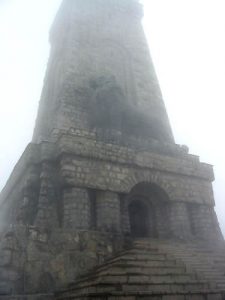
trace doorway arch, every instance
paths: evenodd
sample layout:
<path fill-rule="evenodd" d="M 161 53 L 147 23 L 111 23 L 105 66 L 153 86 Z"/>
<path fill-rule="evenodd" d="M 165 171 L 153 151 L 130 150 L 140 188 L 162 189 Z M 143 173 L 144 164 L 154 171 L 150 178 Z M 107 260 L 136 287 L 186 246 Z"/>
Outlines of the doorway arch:
<path fill-rule="evenodd" d="M 127 197 L 127 210 L 130 228 L 130 233 L 132 237 L 138 237 L 163 238 L 167 238 L 171 236 L 170 215 L 170 202 L 168 197 L 165 191 L 155 184 L 144 182 L 142 182 L 133 187 Z"/>

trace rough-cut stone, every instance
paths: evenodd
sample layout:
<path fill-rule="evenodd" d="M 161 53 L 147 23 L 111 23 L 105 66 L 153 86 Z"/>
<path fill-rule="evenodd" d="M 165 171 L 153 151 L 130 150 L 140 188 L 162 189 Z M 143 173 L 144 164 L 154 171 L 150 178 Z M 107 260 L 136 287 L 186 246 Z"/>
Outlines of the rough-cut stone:
<path fill-rule="evenodd" d="M 225 287 L 224 271 L 225 267 L 224 243 L 215 212 L 212 185 L 214 178 L 212 166 L 200 162 L 199 157 L 188 154 L 188 148 L 175 144 L 160 90 L 141 25 L 142 8 L 138 0 L 64 0 L 51 30 L 50 39 L 52 48 L 33 138 L 17 164 L 0 196 L 0 299 L 28 300 L 53 299 L 55 291 L 70 286 L 66 292 L 57 294 L 58 300 L 66 295 L 71 299 L 99 299 L 137 300 L 141 299 L 168 300 L 223 299 Z M 81 286 L 83 292 L 71 298 L 71 289 Z"/>

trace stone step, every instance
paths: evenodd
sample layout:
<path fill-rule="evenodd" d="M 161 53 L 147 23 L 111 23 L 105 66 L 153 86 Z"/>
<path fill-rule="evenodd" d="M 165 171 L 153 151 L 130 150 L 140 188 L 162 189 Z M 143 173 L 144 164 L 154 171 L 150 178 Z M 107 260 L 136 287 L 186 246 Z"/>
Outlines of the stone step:
<path fill-rule="evenodd" d="M 219 279 L 218 277 L 217 284 L 224 284 L 225 282 L 225 280 L 223 279 Z"/>
<path fill-rule="evenodd" d="M 206 278 L 212 281 L 216 282 L 220 277 L 220 279 L 224 277 L 223 275 L 225 272 L 225 253 L 223 254 L 208 248 L 204 249 L 199 245 L 192 246 L 194 245 L 187 245 L 185 244 L 177 246 L 177 244 L 168 243 L 164 242 L 162 248 L 170 254 L 173 254 L 175 258 L 177 258 L 185 263 L 189 268 L 195 269 L 197 272 L 202 274 Z"/>
<path fill-rule="evenodd" d="M 124 255 L 129 253 L 133 253 L 137 252 L 146 253 L 160 254 L 161 252 L 158 247 L 153 247 L 155 248 L 150 247 L 146 248 L 137 247 L 134 245 L 132 245 L 132 247 L 127 248 L 116 253 L 118 254 L 115 254 L 115 257 L 119 255 L 120 257 L 120 255 Z"/>
<path fill-rule="evenodd" d="M 131 267 L 130 265 L 128 270 L 124 268 L 124 265 L 120 266 L 122 267 L 113 266 L 109 269 L 107 268 L 102 270 L 98 270 L 98 271 L 94 273 L 100 275 L 105 275 L 109 274 L 114 275 L 126 275 L 129 270 L 130 275 L 131 274 L 142 275 L 176 275 L 181 274 L 179 275 L 186 274 L 186 268 L 177 266 L 173 267 L 147 267 L 143 268 L 137 267 Z"/>
<path fill-rule="evenodd" d="M 204 274 L 208 276 L 209 275 L 217 277 L 220 277 L 222 280 L 222 278 L 225 279 L 224 274 L 223 272 L 220 272 L 216 270 L 211 270 L 213 271 L 208 270 L 208 273 L 205 269 L 204 271 Z"/>
<path fill-rule="evenodd" d="M 118 257 L 117 259 L 113 259 L 110 261 L 104 264 L 93 269 L 93 272 L 99 271 L 111 268 L 111 267 L 118 268 L 137 268 L 138 273 L 141 269 L 157 268 L 184 268 L 184 265 L 180 263 L 179 265 L 175 260 L 170 259 L 166 260 L 138 260 L 128 259 L 125 257 Z"/>
<path fill-rule="evenodd" d="M 113 263 L 117 261 L 123 261 L 132 262 L 136 261 L 145 262 L 153 261 L 158 262 L 162 262 L 169 261 L 175 263 L 173 264 L 177 264 L 177 261 L 174 259 L 165 256 L 159 257 L 161 256 L 148 256 L 146 255 L 145 257 L 141 256 L 137 257 L 138 256 L 129 255 L 125 255 L 127 256 L 122 256 L 115 258 L 111 259 L 110 263 Z M 182 264 L 181 262 L 180 264 Z"/>
<path fill-rule="evenodd" d="M 140 291 L 137 296 L 136 294 L 132 293 L 121 293 L 117 292 L 108 294 L 109 295 L 103 294 L 83 295 L 64 298 L 60 298 L 60 300 L 74 300 L 72 299 L 81 300 L 101 300 L 99 299 L 106 300 L 159 300 L 223 300 L 223 296 L 221 294 L 210 291 L 204 291 L 206 292 L 201 291 L 197 292 L 189 293 L 187 295 L 183 294 L 167 294 L 163 295 L 158 293 L 151 294 L 153 293 L 144 292 Z"/>
<path fill-rule="evenodd" d="M 224 291 L 224 295 L 225 293 L 225 283 L 218 283 L 217 286 L 217 288 Z"/>
<path fill-rule="evenodd" d="M 208 274 L 210 275 L 205 275 L 204 278 L 212 282 L 217 282 L 215 283 L 221 282 L 225 282 L 225 279 L 221 278 L 221 276 L 215 276 Z"/>
<path fill-rule="evenodd" d="M 0 295 L 0 300 L 55 300 L 55 296 L 52 294 L 33 294 L 31 295 L 4 295 L 6 296 Z"/>
<path fill-rule="evenodd" d="M 70 296 L 71 298 L 75 296 L 85 295 L 92 294 L 98 294 L 111 293 L 120 291 L 124 293 L 134 293 L 138 294 L 142 291 L 146 292 L 166 294 L 173 294 L 197 292 L 197 291 L 202 292 L 210 290 L 208 284 L 204 282 L 200 283 L 193 282 L 188 283 L 184 283 L 164 284 L 148 284 L 144 283 L 132 284 L 120 284 L 120 283 L 113 285 L 105 283 L 100 283 L 93 286 L 91 285 L 82 286 L 81 288 L 71 289 L 61 295 L 65 297 Z M 59 298 L 58 296 L 56 300 L 61 299 L 59 293 Z"/>
<path fill-rule="evenodd" d="M 164 275 L 173 275 L 184 274 L 188 273 L 186 272 L 184 267 L 176 266 L 171 265 L 167 263 L 163 263 L 165 264 L 159 266 L 155 266 L 155 264 L 151 264 L 150 261 L 148 264 L 142 265 L 134 263 L 131 264 L 117 263 L 113 265 L 109 266 L 102 266 L 80 278 L 83 280 L 94 274 L 100 275 L 109 274 L 116 274 L 120 275 L 125 274 L 133 274 Z M 197 275 L 195 273 L 191 273 L 189 274 L 193 274 Z"/>
<path fill-rule="evenodd" d="M 127 259 L 128 260 L 152 260 L 163 261 L 167 259 L 167 258 L 166 254 L 156 253 L 144 253 L 128 252 L 127 254 L 123 256 L 121 255 L 112 260 L 112 259 L 109 261 L 113 261 L 117 259 L 118 258 L 123 257 Z"/>
<path fill-rule="evenodd" d="M 185 263 L 188 263 L 186 264 L 190 263 L 192 267 L 201 269 L 202 271 L 206 271 L 210 270 L 208 271 L 212 272 L 216 271 L 221 273 L 217 268 L 213 266 L 213 267 L 210 265 L 205 265 L 206 262 L 200 263 L 195 263 L 190 261 Z"/>
<path fill-rule="evenodd" d="M 170 260 L 175 262 L 176 264 L 176 260 L 168 257 L 165 255 L 150 255 L 152 254 L 146 255 L 142 255 L 126 254 L 128 255 L 121 256 L 115 257 L 117 258 L 112 258 L 110 261 L 106 262 L 106 265 L 108 262 L 112 263 L 111 264 L 117 261 L 128 261 L 126 262 L 138 261 L 142 262 L 155 261 L 159 262 L 160 261 L 166 261 Z"/>
<path fill-rule="evenodd" d="M 200 291 L 198 292 L 188 293 L 187 295 L 183 294 L 166 294 L 164 295 L 156 293 L 152 294 L 153 293 L 144 292 L 140 292 L 139 291 L 138 296 L 133 293 L 111 293 L 108 295 L 102 294 L 84 295 L 69 297 L 65 297 L 59 299 L 62 300 L 74 300 L 72 299 L 81 300 L 101 300 L 99 299 L 106 300 L 159 300 L 223 300 L 223 296 L 221 294 L 209 291 L 204 292 Z"/>
<path fill-rule="evenodd" d="M 184 284 L 191 283 L 196 283 L 195 279 L 197 278 L 192 277 L 188 274 L 189 275 L 163 275 L 165 276 L 159 275 L 154 275 L 150 276 L 142 275 L 113 275 L 109 274 L 111 275 L 98 276 L 94 276 L 84 280 L 76 283 L 76 287 L 80 287 L 78 288 L 84 287 L 87 285 L 94 285 L 99 283 L 110 284 L 114 285 L 115 284 L 148 284 L 176 284 L 180 283 Z M 206 281 L 198 280 L 197 282 L 206 283 Z"/>
<path fill-rule="evenodd" d="M 158 274 L 168 273 L 169 272 L 168 268 L 169 269 L 176 274 L 176 270 L 178 270 L 177 272 L 182 274 L 184 272 L 180 271 L 185 269 L 184 268 L 177 266 L 165 266 L 166 264 L 162 265 L 164 266 L 157 266 L 156 268 L 154 264 L 152 264 L 152 267 L 150 263 L 149 263 L 145 265 L 139 265 L 135 263 L 129 264 L 120 263 L 116 263 L 116 264 L 110 267 L 110 270 L 114 271 L 115 272 L 119 272 L 126 269 L 126 272 L 134 274 L 137 273 L 151 274 L 155 273 L 155 274 L 159 273 Z M 105 268 L 101 267 L 102 268 L 99 268 L 97 272 L 102 272 L 109 269 L 109 268 L 106 267 Z"/>

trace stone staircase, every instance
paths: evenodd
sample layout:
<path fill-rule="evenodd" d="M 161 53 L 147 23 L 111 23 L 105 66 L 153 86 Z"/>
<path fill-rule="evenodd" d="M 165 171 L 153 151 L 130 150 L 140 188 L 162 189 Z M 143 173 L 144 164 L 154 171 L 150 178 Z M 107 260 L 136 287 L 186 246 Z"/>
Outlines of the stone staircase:
<path fill-rule="evenodd" d="M 169 244 L 154 240 L 136 240 L 131 249 L 121 252 L 116 256 L 94 269 L 88 274 L 79 279 L 76 283 L 69 285 L 68 289 L 57 293 L 56 300 L 70 300 L 74 299 L 83 300 L 89 299 L 120 300 L 137 300 L 141 299 L 146 300 L 150 299 L 159 300 L 220 300 L 225 299 L 222 294 L 222 290 L 216 283 L 203 276 L 200 276 L 200 272 L 196 273 L 189 265 L 183 262 L 180 254 L 182 251 L 178 251 L 172 255 L 173 249 L 169 247 Z"/>
<path fill-rule="evenodd" d="M 220 247 L 214 245 L 210 246 L 203 242 L 196 242 L 192 243 L 188 242 L 184 243 L 184 242 L 173 241 L 172 243 L 169 241 L 152 241 L 152 244 L 156 243 L 162 250 L 171 255 L 172 255 L 184 263 L 189 268 L 196 271 L 200 275 L 207 280 L 211 282 L 220 290 L 225 290 L 225 247 L 220 248 Z"/>

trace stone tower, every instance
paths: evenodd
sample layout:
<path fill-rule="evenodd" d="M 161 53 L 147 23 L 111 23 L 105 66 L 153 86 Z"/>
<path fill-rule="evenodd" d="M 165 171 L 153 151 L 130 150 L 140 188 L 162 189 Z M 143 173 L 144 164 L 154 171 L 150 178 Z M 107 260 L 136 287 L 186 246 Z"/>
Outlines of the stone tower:
<path fill-rule="evenodd" d="M 224 272 L 221 268 L 225 263 L 224 243 L 214 210 L 212 183 L 214 178 L 211 166 L 200 162 L 198 157 L 188 154 L 187 148 L 175 144 L 160 90 L 141 24 L 142 8 L 138 0 L 64 0 L 50 32 L 51 52 L 33 138 L 20 159 L 1 194 L 0 203 L 1 224 L 0 277 L 0 299 L 28 300 L 47 299 L 133 299 L 222 299 L 225 286 Z M 66 291 L 55 294 L 62 287 Z M 214 250 L 209 247 L 213 242 Z"/>

